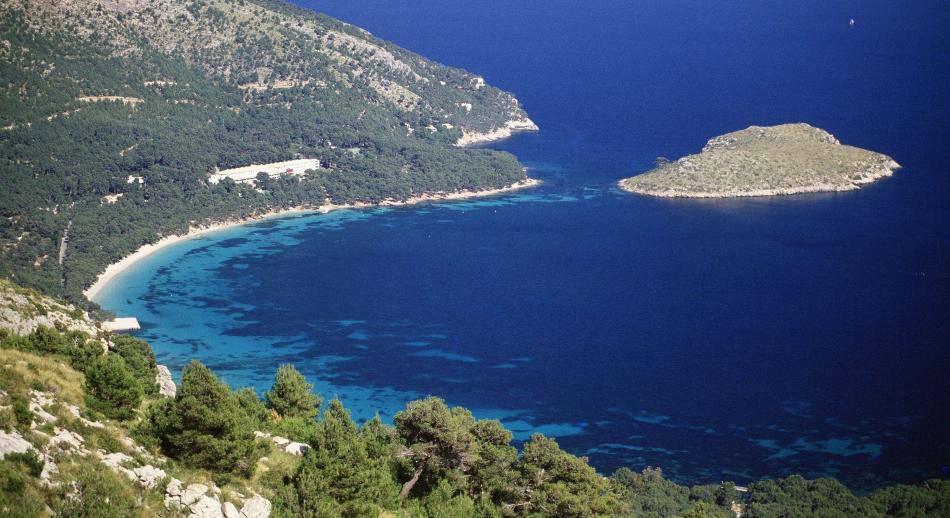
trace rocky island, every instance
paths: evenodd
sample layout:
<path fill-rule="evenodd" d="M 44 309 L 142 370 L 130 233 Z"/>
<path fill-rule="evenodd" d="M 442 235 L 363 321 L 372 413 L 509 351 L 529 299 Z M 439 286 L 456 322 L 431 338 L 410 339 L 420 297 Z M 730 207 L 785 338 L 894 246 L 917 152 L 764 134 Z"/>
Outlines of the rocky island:
<path fill-rule="evenodd" d="M 842 144 L 829 132 L 803 123 L 765 127 L 754 126 L 710 139 L 700 153 L 684 157 L 672 162 L 662 162 L 652 171 L 618 182 L 624 191 L 661 197 L 699 197 L 706 198 L 783 195 L 814 192 L 849 191 L 892 174 L 900 165 L 887 155 Z"/>

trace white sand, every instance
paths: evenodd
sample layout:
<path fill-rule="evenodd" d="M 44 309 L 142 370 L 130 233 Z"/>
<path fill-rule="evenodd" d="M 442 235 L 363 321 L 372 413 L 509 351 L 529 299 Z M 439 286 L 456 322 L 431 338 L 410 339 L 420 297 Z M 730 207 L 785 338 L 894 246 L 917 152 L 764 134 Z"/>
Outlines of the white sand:
<path fill-rule="evenodd" d="M 114 278 L 140 260 L 160 250 L 180 242 L 220 230 L 276 217 L 286 216 L 295 213 L 315 212 L 326 213 L 339 209 L 372 208 L 382 206 L 399 206 L 429 202 L 451 201 L 502 194 L 539 185 L 541 180 L 530 178 L 503 188 L 474 191 L 464 191 L 449 193 L 438 193 L 422 195 L 410 198 L 404 201 L 388 200 L 376 204 L 368 203 L 359 203 L 338 205 L 327 204 L 315 207 L 298 207 L 287 209 L 276 210 L 246 218 L 234 219 L 202 226 L 193 227 L 184 234 L 168 236 L 154 243 L 145 245 L 119 261 L 110 265 L 99 275 L 94 283 L 83 292 L 87 299 L 94 300 Z"/>

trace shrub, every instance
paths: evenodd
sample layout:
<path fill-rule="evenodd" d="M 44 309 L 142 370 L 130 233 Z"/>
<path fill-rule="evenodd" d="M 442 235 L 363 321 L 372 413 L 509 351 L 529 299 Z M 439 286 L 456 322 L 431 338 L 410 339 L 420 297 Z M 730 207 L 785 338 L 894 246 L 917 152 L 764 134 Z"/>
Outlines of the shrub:
<path fill-rule="evenodd" d="M 12 463 L 19 464 L 25 467 L 30 475 L 35 478 L 40 476 L 42 472 L 45 463 L 32 449 L 24 453 L 12 452 L 14 453 L 7 453 L 4 459 Z"/>
<path fill-rule="evenodd" d="M 218 380 L 210 370 L 199 362 L 193 360 L 184 370 L 176 398 L 162 401 L 152 406 L 144 429 L 156 438 L 164 452 L 188 465 L 220 472 L 237 472 L 247 476 L 252 472 L 260 452 L 255 443 L 252 424 L 227 386 Z"/>
<path fill-rule="evenodd" d="M 27 401 L 21 396 L 12 396 L 12 409 L 17 425 L 20 426 L 28 427 L 32 421 L 33 417 L 33 413 L 29 408 Z"/>
<path fill-rule="evenodd" d="M 86 370 L 86 377 L 87 405 L 111 418 L 118 419 L 127 419 L 133 416 L 143 397 L 142 387 L 121 356 L 109 353 L 94 360 Z"/>
<path fill-rule="evenodd" d="M 156 363 L 154 354 L 148 343 L 126 335 L 113 335 L 112 340 L 112 351 L 121 356 L 143 388 L 143 392 L 148 395 L 154 395 L 159 391 L 156 382 Z"/>
<path fill-rule="evenodd" d="M 135 494 L 130 488 L 130 484 L 115 473 L 104 468 L 92 459 L 83 459 L 74 464 L 60 463 L 60 479 L 70 483 L 58 485 L 58 498 L 52 498 L 50 503 L 56 516 L 83 517 L 96 517 L 109 518 L 118 516 L 127 517 L 141 516 L 142 512 Z"/>
<path fill-rule="evenodd" d="M 305 377 L 290 364 L 279 366 L 273 386 L 265 395 L 267 407 L 273 409 L 282 417 L 286 418 L 301 417 L 309 419 L 315 418 L 322 402 L 322 398 L 313 393 L 313 385 L 308 382 Z"/>

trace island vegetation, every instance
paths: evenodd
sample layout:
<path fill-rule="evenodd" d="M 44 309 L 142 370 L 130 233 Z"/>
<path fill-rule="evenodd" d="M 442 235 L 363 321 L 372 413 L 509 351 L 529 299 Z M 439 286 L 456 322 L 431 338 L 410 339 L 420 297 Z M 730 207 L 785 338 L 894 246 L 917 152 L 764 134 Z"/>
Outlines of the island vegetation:
<path fill-rule="evenodd" d="M 900 166 L 889 156 L 842 144 L 830 133 L 806 124 L 785 124 L 771 127 L 754 126 L 710 139 L 700 153 L 670 161 L 662 157 L 657 159 L 655 169 L 619 182 L 621 189 L 635 193 L 661 197 L 689 197 L 712 198 L 784 195 L 813 192 L 848 191 L 890 175 Z"/>

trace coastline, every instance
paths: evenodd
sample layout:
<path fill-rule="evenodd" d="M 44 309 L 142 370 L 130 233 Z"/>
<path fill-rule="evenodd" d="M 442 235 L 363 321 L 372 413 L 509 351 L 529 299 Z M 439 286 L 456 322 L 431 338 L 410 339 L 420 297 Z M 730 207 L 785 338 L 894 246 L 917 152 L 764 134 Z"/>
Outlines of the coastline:
<path fill-rule="evenodd" d="M 528 132 L 539 131 L 539 127 L 529 118 L 525 116 L 517 119 L 511 119 L 506 122 L 504 126 L 499 127 L 487 132 L 474 132 L 470 133 L 463 130 L 463 135 L 456 141 L 455 146 L 459 147 L 463 147 L 506 139 L 518 132 Z"/>
<path fill-rule="evenodd" d="M 298 213 L 318 213 L 325 214 L 335 210 L 403 206 L 431 202 L 443 202 L 498 195 L 533 187 L 542 184 L 538 179 L 527 178 L 506 187 L 473 191 L 460 191 L 448 193 L 435 193 L 416 196 L 403 200 L 385 200 L 379 203 L 358 202 L 350 204 L 336 204 L 328 203 L 318 206 L 303 206 L 274 210 L 244 218 L 235 218 L 213 223 L 191 227 L 186 233 L 163 237 L 154 243 L 144 245 L 120 260 L 107 266 L 98 276 L 93 284 L 86 288 L 83 293 L 88 300 L 93 301 L 113 279 L 139 261 L 158 251 L 183 241 L 202 236 L 216 231 Z"/>
<path fill-rule="evenodd" d="M 630 193 L 663 198 L 728 198 L 751 197 L 780 196 L 812 193 L 843 192 L 853 191 L 880 179 L 892 176 L 896 170 L 902 167 L 895 161 L 891 160 L 885 167 L 871 172 L 846 184 L 819 184 L 773 189 L 762 189 L 743 191 L 738 190 L 720 191 L 692 191 L 670 190 L 654 190 L 627 185 L 628 181 L 636 177 L 621 179 L 615 184 L 622 190 Z"/>

